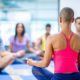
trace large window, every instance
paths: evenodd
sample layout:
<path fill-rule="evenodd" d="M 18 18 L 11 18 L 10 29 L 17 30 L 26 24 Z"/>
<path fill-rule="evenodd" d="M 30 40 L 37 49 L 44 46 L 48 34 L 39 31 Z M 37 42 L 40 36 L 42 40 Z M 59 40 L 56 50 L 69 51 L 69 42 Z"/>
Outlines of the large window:
<path fill-rule="evenodd" d="M 2 37 L 4 44 L 8 45 L 9 43 L 9 39 L 11 35 L 14 35 L 14 32 L 16 23 L 20 22 L 24 23 L 27 32 L 30 37 L 30 40 L 33 41 L 42 35 L 45 31 L 45 26 L 48 22 L 49 23 L 52 25 L 52 29 L 51 33 L 53 34 L 58 32 L 58 0 L 1 0 L 0 3 L 0 34 Z"/>

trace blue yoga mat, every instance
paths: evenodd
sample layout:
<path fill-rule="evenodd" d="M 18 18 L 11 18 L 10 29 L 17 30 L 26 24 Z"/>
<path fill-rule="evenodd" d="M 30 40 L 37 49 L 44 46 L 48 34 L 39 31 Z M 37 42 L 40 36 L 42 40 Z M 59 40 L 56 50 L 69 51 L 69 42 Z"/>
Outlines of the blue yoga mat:
<path fill-rule="evenodd" d="M 8 73 L 4 71 L 3 70 L 0 74 L 0 80 L 12 80 L 12 79 Z"/>

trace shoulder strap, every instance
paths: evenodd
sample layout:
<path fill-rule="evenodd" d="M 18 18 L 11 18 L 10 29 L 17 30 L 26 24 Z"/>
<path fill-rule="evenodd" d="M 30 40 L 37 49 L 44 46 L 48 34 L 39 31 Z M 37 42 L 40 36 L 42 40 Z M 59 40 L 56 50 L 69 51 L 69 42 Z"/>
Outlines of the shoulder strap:
<path fill-rule="evenodd" d="M 62 31 L 61 34 L 65 37 L 67 41 L 70 41 L 74 33 L 73 32 L 70 34 L 70 38 L 68 38 Z"/>
<path fill-rule="evenodd" d="M 69 40 L 69 42 L 74 34 L 73 31 L 70 36 Z"/>

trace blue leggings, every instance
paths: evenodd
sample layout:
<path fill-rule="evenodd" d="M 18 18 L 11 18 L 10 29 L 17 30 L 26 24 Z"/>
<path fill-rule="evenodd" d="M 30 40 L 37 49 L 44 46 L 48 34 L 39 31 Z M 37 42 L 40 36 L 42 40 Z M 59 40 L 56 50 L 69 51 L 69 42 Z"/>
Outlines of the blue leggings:
<path fill-rule="evenodd" d="M 58 73 L 56 73 L 54 74 L 43 68 L 35 67 L 33 67 L 32 70 L 33 75 L 38 79 L 36 80 L 80 80 L 80 73 L 79 72 L 66 74 Z"/>

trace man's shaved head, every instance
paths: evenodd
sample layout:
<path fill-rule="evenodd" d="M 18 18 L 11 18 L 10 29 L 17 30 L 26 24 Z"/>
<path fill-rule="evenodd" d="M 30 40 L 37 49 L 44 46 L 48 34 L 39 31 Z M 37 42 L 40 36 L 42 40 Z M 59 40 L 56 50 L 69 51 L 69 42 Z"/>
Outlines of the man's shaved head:
<path fill-rule="evenodd" d="M 80 34 L 80 17 L 76 17 L 78 18 L 75 18 L 75 24 L 77 32 L 78 33 Z"/>
<path fill-rule="evenodd" d="M 78 18 L 75 18 L 75 22 L 77 22 L 77 20 L 80 20 L 80 17 L 76 17 Z"/>
<path fill-rule="evenodd" d="M 74 13 L 73 9 L 69 8 L 70 7 L 66 7 L 62 9 L 60 13 L 60 17 L 64 20 L 63 21 L 67 22 L 71 22 L 74 18 Z"/>

